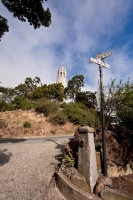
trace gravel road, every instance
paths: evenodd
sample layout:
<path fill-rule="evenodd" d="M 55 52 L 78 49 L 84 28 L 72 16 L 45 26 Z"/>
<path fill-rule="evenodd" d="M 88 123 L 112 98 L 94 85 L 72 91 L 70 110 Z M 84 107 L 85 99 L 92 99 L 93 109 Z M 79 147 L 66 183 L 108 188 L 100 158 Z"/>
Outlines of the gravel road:
<path fill-rule="evenodd" d="M 49 183 L 54 172 L 58 162 L 55 158 L 55 154 L 56 155 L 62 154 L 61 149 L 63 147 L 64 141 L 49 141 L 39 142 L 35 143 L 31 141 L 30 143 L 20 142 L 10 142 L 12 143 L 5 142 L 0 145 L 0 200 L 52 200 L 64 200 L 64 199 L 53 184 L 49 187 Z"/>

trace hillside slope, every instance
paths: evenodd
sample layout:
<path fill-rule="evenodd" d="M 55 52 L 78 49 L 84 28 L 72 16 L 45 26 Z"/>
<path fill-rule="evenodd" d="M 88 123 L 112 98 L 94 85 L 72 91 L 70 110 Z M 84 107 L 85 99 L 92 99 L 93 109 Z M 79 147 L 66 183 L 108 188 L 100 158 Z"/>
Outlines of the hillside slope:
<path fill-rule="evenodd" d="M 0 112 L 0 137 L 4 138 L 15 137 L 37 136 L 41 135 L 58 134 L 67 134 L 72 133 L 76 130 L 77 126 L 69 122 L 68 122 L 64 125 L 54 125 L 50 122 L 48 116 L 46 119 L 43 114 L 39 114 L 33 110 L 29 111 L 25 111 L 19 110 L 17 111 L 12 111 Z M 24 128 L 24 123 L 25 121 L 29 122 L 31 125 L 31 127 L 29 128 Z"/>

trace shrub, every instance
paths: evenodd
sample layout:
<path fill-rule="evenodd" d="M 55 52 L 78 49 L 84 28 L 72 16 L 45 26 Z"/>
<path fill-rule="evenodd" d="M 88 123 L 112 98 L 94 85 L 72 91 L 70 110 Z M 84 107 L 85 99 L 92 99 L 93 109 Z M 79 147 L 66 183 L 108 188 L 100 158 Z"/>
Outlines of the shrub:
<path fill-rule="evenodd" d="M 31 128 L 31 123 L 27 121 L 25 121 L 23 125 L 24 128 Z"/>
<path fill-rule="evenodd" d="M 7 103 L 4 101 L 0 101 L 0 111 L 5 111 L 5 107 L 7 106 Z"/>
<path fill-rule="evenodd" d="M 60 104 L 60 108 L 63 108 L 67 105 L 66 102 L 64 102 Z"/>
<path fill-rule="evenodd" d="M 67 121 L 67 117 L 62 111 L 58 111 L 57 114 L 56 114 L 50 118 L 50 120 L 53 124 L 57 124 L 62 125 L 66 123 Z"/>
<path fill-rule="evenodd" d="M 93 110 L 89 110 L 87 107 L 82 104 L 76 103 L 70 102 L 72 103 L 66 104 L 66 105 L 63 109 L 63 111 L 67 116 L 69 120 L 70 121 L 76 124 L 85 125 L 90 125 L 94 126 L 95 124 L 95 113 L 93 108 Z"/>
<path fill-rule="evenodd" d="M 7 103 L 3 101 L 1 101 L 0 104 L 0 111 L 9 111 L 14 110 L 14 105 L 13 107 L 12 103 Z"/>
<path fill-rule="evenodd" d="M 55 128 L 54 130 L 50 130 L 50 133 L 55 134 L 56 132 Z"/>
<path fill-rule="evenodd" d="M 45 116 L 47 116 L 51 114 L 55 114 L 58 110 L 59 106 L 59 103 L 58 102 L 54 102 L 47 101 L 43 102 L 38 102 L 36 106 L 36 111 L 38 111 L 42 113 L 44 113 Z"/>
<path fill-rule="evenodd" d="M 16 96 L 18 97 L 15 97 L 13 102 L 12 103 L 15 108 L 15 109 L 28 110 L 29 110 L 35 106 L 35 105 L 34 101 L 29 100 L 22 97 Z"/>

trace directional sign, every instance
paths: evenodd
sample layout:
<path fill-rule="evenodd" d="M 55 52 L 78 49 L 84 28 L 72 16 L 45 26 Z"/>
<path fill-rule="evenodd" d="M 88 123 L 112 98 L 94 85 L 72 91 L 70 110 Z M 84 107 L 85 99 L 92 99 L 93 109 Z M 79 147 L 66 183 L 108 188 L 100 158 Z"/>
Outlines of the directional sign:
<path fill-rule="evenodd" d="M 110 65 L 106 63 L 105 63 L 101 60 L 99 59 L 91 58 L 90 62 L 88 63 L 92 64 L 90 63 L 95 63 L 103 66 L 107 68 L 110 68 Z"/>
<path fill-rule="evenodd" d="M 111 51 L 107 53 L 100 53 L 96 56 L 96 60 L 98 58 L 99 59 L 103 59 L 112 55 L 112 51 Z"/>

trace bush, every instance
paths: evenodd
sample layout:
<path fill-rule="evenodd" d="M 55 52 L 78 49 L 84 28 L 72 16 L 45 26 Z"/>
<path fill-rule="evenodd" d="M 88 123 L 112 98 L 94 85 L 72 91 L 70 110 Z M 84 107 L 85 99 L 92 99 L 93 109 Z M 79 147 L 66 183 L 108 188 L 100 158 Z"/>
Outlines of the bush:
<path fill-rule="evenodd" d="M 15 108 L 13 104 L 11 103 L 3 102 L 5 101 L 0 101 L 0 111 L 10 111 L 15 110 Z"/>
<path fill-rule="evenodd" d="M 50 118 L 50 120 L 53 124 L 57 124 L 62 125 L 66 123 L 67 121 L 67 117 L 62 111 L 58 111 L 57 114 L 56 114 Z"/>
<path fill-rule="evenodd" d="M 22 97 L 16 96 L 18 97 L 15 97 L 13 102 L 12 103 L 15 109 L 28 110 L 29 110 L 35 106 L 34 101 L 29 100 Z"/>
<path fill-rule="evenodd" d="M 0 111 L 4 111 L 4 109 L 7 104 L 6 102 L 2 101 L 0 101 Z"/>
<path fill-rule="evenodd" d="M 24 128 L 31 128 L 31 123 L 27 121 L 25 121 L 23 125 Z"/>
<path fill-rule="evenodd" d="M 82 104 L 76 103 L 70 102 L 72 103 L 66 104 L 66 105 L 63 109 L 63 111 L 67 116 L 69 120 L 70 121 L 76 124 L 85 125 L 90 125 L 95 126 L 95 114 L 94 109 L 89 110 L 87 107 Z"/>
<path fill-rule="evenodd" d="M 50 130 L 50 133 L 55 134 L 56 132 L 56 130 Z"/>
<path fill-rule="evenodd" d="M 59 103 L 58 102 L 54 102 L 47 101 L 43 102 L 38 102 L 36 106 L 36 111 L 41 112 L 39 113 L 44 113 L 45 116 L 47 116 L 51 114 L 55 114 L 58 110 L 59 106 Z"/>
<path fill-rule="evenodd" d="M 60 104 L 60 108 L 63 108 L 67 105 L 66 102 L 64 102 Z"/>

